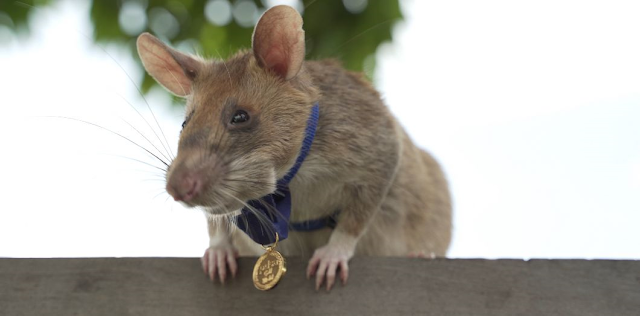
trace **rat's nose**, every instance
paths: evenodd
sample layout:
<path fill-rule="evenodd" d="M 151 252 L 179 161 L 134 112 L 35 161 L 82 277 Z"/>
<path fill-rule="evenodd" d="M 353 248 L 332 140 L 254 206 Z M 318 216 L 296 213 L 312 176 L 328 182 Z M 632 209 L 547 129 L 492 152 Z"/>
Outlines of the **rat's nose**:
<path fill-rule="evenodd" d="M 212 185 L 211 181 L 216 178 L 216 174 L 218 169 L 216 163 L 216 155 L 208 152 L 205 153 L 201 148 L 207 148 L 203 146 L 196 148 L 186 148 L 180 147 L 177 156 L 174 160 L 167 173 L 167 178 L 166 191 L 173 197 L 175 201 L 182 201 L 191 206 L 205 202 L 201 198 L 205 192 Z"/>
<path fill-rule="evenodd" d="M 167 183 L 166 189 L 169 194 L 173 197 L 175 201 L 181 201 L 188 202 L 200 194 L 203 186 L 203 181 L 202 177 L 197 174 L 177 173 L 179 174 L 174 173 L 171 177 Z"/>

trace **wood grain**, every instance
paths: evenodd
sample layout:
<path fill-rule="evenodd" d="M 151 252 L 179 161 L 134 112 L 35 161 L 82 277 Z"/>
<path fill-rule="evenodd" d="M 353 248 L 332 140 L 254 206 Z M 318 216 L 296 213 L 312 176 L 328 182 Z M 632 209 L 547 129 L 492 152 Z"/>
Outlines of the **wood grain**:
<path fill-rule="evenodd" d="M 239 277 L 224 285 L 210 282 L 201 271 L 199 259 L 191 258 L 98 258 L 76 259 L 0 259 L 0 315 L 299 315 L 606 315 L 640 315 L 640 261 L 580 260 L 470 260 L 386 258 L 361 257 L 351 260 L 350 279 L 347 287 L 338 286 L 329 293 L 325 291 L 315 292 L 313 282 L 305 279 L 306 259 L 289 257 L 287 275 L 275 289 L 267 292 L 256 291 L 251 281 L 251 271 L 256 258 L 241 258 Z"/>

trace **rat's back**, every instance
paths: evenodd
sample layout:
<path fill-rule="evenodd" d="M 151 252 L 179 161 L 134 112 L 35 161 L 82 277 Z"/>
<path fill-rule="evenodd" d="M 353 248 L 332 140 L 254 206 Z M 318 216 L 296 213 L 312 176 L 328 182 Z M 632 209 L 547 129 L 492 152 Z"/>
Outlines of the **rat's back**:
<path fill-rule="evenodd" d="M 388 187 L 377 212 L 368 219 L 363 217 L 362 221 L 371 221 L 356 247 L 356 254 L 385 255 L 445 256 L 451 237 L 451 199 L 446 179 L 437 161 L 428 153 L 418 148 L 383 103 L 379 94 L 362 75 L 345 70 L 336 62 L 329 60 L 305 62 L 305 70 L 320 93 L 321 118 L 306 170 L 314 170 L 313 180 L 326 179 L 328 185 L 314 185 L 311 195 L 325 198 L 329 196 L 347 199 L 340 203 L 333 201 L 327 204 L 321 199 L 312 203 L 320 206 L 325 204 L 328 208 L 323 215 L 331 214 L 336 204 L 348 205 L 351 195 L 339 193 L 345 191 L 341 186 L 347 182 L 350 187 L 377 185 Z M 329 234 L 317 234 L 321 240 L 314 240 L 310 248 L 326 242 Z M 322 189 L 334 190 L 332 194 L 320 194 Z M 299 192 L 307 191 L 300 188 L 293 188 Z M 320 164 L 332 166 L 321 169 Z M 324 178 L 318 171 L 326 171 Z M 299 185 L 303 186 L 304 181 L 299 181 Z M 310 204 L 307 198 L 305 207 Z"/>

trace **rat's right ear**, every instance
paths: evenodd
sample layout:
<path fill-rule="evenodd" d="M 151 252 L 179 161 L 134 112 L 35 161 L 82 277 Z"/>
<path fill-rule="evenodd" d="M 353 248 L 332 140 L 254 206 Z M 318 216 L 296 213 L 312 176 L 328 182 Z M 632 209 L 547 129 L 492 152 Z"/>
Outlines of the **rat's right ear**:
<path fill-rule="evenodd" d="M 294 78 L 300 70 L 304 60 L 305 52 L 304 32 L 302 28 L 303 22 L 302 18 L 298 12 L 292 7 L 284 5 L 279 5 L 268 9 L 260 18 L 254 30 L 252 40 L 252 44 L 254 55 L 259 65 L 264 68 L 269 69 L 282 78 L 286 80 Z"/>
<path fill-rule="evenodd" d="M 201 66 L 199 61 L 188 55 L 179 52 L 169 47 L 152 35 L 148 33 L 142 33 L 137 40 L 137 47 L 138 53 L 147 72 L 159 83 L 175 95 L 183 97 L 189 95 L 191 91 L 192 82 Z"/>

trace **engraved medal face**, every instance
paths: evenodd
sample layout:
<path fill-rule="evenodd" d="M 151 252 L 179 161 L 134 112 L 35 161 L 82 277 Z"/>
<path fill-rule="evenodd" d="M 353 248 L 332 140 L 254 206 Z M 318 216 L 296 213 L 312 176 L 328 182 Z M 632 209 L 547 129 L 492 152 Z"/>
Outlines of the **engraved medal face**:
<path fill-rule="evenodd" d="M 253 281 L 256 288 L 260 290 L 269 290 L 275 286 L 286 272 L 285 261 L 284 257 L 277 251 L 271 248 L 269 248 L 257 261 L 254 267 L 253 274 Z"/>

